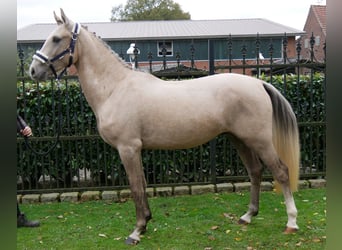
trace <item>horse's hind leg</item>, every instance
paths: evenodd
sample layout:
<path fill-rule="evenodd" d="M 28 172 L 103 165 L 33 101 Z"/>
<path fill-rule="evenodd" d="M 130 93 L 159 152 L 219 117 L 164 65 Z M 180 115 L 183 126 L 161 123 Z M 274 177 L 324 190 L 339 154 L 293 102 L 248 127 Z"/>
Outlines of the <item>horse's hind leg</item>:
<path fill-rule="evenodd" d="M 140 240 L 140 235 L 146 231 L 147 222 L 152 218 L 151 213 L 149 208 L 147 196 L 146 191 L 146 183 L 145 176 L 143 170 L 141 158 L 141 149 L 138 142 L 137 145 L 127 146 L 123 146 L 118 148 L 120 156 L 126 171 L 128 178 L 132 195 L 133 200 L 135 204 L 136 212 L 136 226 L 133 232 L 129 236 L 126 241 L 126 244 L 137 244 Z"/>
<path fill-rule="evenodd" d="M 264 164 L 270 169 L 275 180 L 281 185 L 285 201 L 286 209 L 288 217 L 288 221 L 286 226 L 285 233 L 291 233 L 297 231 L 299 227 L 296 222 L 297 214 L 297 209 L 295 205 L 294 199 L 290 187 L 289 174 L 287 166 L 281 161 L 276 152 L 272 144 L 268 144 L 271 146 L 266 147 L 262 150 L 260 150 L 259 155 Z"/>
<path fill-rule="evenodd" d="M 262 174 L 262 165 L 259 159 L 254 152 L 250 149 L 243 143 L 236 138 L 231 138 L 233 143 L 237 150 L 240 157 L 246 168 L 251 181 L 251 190 L 249 208 L 247 212 L 242 216 L 240 218 L 238 224 L 247 224 L 251 222 L 251 218 L 257 215 L 259 210 L 259 202 L 260 186 Z"/>

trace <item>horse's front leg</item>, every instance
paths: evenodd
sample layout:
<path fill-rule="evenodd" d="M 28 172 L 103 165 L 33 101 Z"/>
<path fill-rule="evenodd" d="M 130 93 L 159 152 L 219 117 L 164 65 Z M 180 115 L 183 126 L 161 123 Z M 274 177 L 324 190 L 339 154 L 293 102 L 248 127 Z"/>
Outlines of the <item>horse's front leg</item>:
<path fill-rule="evenodd" d="M 147 196 L 146 191 L 146 183 L 145 176 L 143 170 L 141 156 L 141 143 L 137 143 L 137 142 L 132 145 L 127 146 L 123 146 L 118 148 L 121 159 L 127 173 L 131 191 L 133 200 L 135 204 L 136 212 L 136 226 L 133 232 L 129 236 L 126 241 L 126 244 L 135 244 L 139 243 L 140 239 L 140 235 L 146 231 L 147 222 L 151 219 L 151 213 L 149 208 Z"/>

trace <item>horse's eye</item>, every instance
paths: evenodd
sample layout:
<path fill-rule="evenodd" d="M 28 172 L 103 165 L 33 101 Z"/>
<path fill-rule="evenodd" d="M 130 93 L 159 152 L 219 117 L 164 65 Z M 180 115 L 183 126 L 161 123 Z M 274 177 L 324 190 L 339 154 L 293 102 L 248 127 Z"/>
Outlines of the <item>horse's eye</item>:
<path fill-rule="evenodd" d="M 62 39 L 56 36 L 53 37 L 53 42 L 55 43 L 59 43 L 61 40 Z"/>

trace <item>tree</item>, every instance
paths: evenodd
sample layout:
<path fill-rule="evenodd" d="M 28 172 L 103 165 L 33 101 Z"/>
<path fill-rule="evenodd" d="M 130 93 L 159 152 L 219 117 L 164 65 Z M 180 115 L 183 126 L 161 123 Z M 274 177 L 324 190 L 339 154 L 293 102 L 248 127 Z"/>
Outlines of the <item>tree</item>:
<path fill-rule="evenodd" d="M 127 0 L 125 7 L 121 4 L 112 8 L 112 12 L 111 21 L 125 21 L 148 20 L 189 20 L 191 17 L 189 13 L 183 11 L 178 3 L 176 3 L 172 0 Z"/>

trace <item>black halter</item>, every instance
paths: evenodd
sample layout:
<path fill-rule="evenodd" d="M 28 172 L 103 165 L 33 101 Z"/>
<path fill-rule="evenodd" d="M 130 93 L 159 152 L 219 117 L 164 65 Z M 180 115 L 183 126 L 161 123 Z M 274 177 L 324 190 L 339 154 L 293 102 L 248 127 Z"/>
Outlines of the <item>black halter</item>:
<path fill-rule="evenodd" d="M 47 64 L 50 68 L 56 79 L 58 79 L 63 75 L 67 68 L 71 66 L 73 63 L 73 56 L 78 35 L 80 31 L 80 27 L 81 27 L 79 23 L 75 23 L 73 28 L 72 31 L 72 36 L 69 47 L 51 59 L 48 58 L 45 54 L 38 50 L 36 52 L 33 56 L 33 59 L 36 59 L 43 63 Z M 53 65 L 54 62 L 63 58 L 68 52 L 69 54 L 69 62 L 62 72 L 58 75 Z"/>

